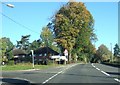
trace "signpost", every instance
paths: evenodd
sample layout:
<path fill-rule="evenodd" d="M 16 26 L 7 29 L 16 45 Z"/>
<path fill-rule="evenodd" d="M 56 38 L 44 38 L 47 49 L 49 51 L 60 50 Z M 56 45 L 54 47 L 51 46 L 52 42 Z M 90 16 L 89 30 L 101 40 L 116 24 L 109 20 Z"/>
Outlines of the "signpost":
<path fill-rule="evenodd" d="M 68 59 L 68 53 L 67 49 L 65 49 L 64 54 L 67 59 Z"/>
<path fill-rule="evenodd" d="M 32 58 L 33 68 L 34 70 L 34 55 L 33 50 L 31 50 L 32 54 Z"/>
<path fill-rule="evenodd" d="M 65 48 L 64 53 L 65 56 L 68 60 L 69 62 L 68 54 L 68 50 L 66 49 Z M 66 60 L 65 63 L 66 65 Z"/>

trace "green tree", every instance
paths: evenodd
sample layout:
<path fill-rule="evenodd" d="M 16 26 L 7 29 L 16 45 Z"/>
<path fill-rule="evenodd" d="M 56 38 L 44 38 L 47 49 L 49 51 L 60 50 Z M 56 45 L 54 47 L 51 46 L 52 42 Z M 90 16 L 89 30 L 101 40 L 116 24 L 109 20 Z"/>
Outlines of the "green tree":
<path fill-rule="evenodd" d="M 40 40 L 34 40 L 31 44 L 29 49 L 31 50 L 35 50 L 39 48 L 41 45 L 42 41 Z"/>
<path fill-rule="evenodd" d="M 105 61 L 110 60 L 111 53 L 106 46 L 102 44 L 102 45 L 99 46 L 97 51 L 96 52 L 97 56 L 102 60 L 100 61 Z"/>
<path fill-rule="evenodd" d="M 20 41 L 17 41 L 17 46 L 16 47 L 20 49 L 25 50 L 27 52 L 29 52 L 29 49 L 28 49 L 30 45 L 29 40 L 30 35 L 24 35 L 26 36 L 22 36 Z"/>
<path fill-rule="evenodd" d="M 73 52 L 71 52 L 75 49 L 77 50 L 74 52 L 81 52 L 84 48 L 84 46 L 88 46 L 88 45 L 91 41 L 95 39 L 95 34 L 93 32 L 94 21 L 92 16 L 88 10 L 86 8 L 84 4 L 85 3 L 79 2 L 69 2 L 62 7 L 60 9 L 55 15 L 55 16 L 52 20 L 51 26 L 52 25 L 55 36 L 56 39 L 55 39 L 59 46 L 60 46 L 61 50 L 64 50 L 65 48 L 69 51 L 69 55 L 68 59 L 70 62 L 71 58 L 71 53 L 75 53 Z"/>
<path fill-rule="evenodd" d="M 119 44 L 115 44 L 114 51 L 114 56 L 116 57 L 120 57 L 120 49 L 118 45 Z"/>
<path fill-rule="evenodd" d="M 12 42 L 11 42 L 9 38 L 4 37 L 0 39 L 0 55 L 2 58 L 1 57 L 2 61 L 7 61 L 13 57 L 12 54 L 12 52 L 11 52 L 14 46 Z M 5 58 L 5 56 L 6 56 L 6 57 Z"/>

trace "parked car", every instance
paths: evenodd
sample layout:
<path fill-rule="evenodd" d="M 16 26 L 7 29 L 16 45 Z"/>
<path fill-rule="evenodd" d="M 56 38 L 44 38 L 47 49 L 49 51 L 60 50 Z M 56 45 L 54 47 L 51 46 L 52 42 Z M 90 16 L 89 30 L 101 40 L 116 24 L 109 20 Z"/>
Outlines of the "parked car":
<path fill-rule="evenodd" d="M 65 56 L 55 55 L 54 56 L 50 56 L 50 58 L 56 61 L 61 64 L 65 63 L 65 65 L 68 60 Z"/>

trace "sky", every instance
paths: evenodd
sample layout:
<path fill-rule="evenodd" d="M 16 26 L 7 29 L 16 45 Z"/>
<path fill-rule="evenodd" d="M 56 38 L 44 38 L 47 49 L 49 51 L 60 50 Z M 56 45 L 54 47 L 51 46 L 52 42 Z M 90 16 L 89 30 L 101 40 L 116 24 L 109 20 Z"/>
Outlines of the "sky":
<path fill-rule="evenodd" d="M 15 6 L 14 8 L 10 8 L 8 7 L 4 4 L 3 3 L 0 7 L 2 7 L 2 12 L 0 12 L 0 16 L 2 17 L 2 30 L 1 28 L 2 33 L 2 37 L 8 37 L 14 43 L 12 44 L 16 44 L 17 43 L 15 42 L 20 40 L 22 35 L 31 35 L 30 38 L 30 42 L 31 42 L 40 38 L 40 34 L 42 30 L 42 28 L 48 24 L 50 20 L 50 19 L 60 8 L 66 2 L 4 2 L 7 4 L 9 3 L 14 5 Z M 94 31 L 97 36 L 98 40 L 96 43 L 94 43 L 97 49 L 101 44 L 102 44 L 106 45 L 109 49 L 110 50 L 111 50 L 111 46 L 110 43 L 112 43 L 112 49 L 117 42 L 118 44 L 118 3 L 116 2 L 84 2 L 87 9 L 89 10 L 93 17 L 95 21 L 95 25 L 94 27 L 95 31 Z M 15 23 L 19 23 L 19 25 L 17 24 Z M 7 16 L 8 18 L 4 17 Z"/>

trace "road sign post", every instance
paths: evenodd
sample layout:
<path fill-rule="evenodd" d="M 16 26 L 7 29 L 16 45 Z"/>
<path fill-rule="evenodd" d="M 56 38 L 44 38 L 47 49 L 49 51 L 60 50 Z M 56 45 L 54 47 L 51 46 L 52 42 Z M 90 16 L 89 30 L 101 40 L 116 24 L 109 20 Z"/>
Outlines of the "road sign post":
<path fill-rule="evenodd" d="M 31 50 L 32 54 L 32 58 L 33 68 L 34 70 L 34 55 L 33 50 Z"/>

